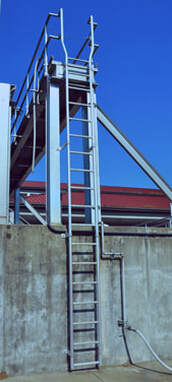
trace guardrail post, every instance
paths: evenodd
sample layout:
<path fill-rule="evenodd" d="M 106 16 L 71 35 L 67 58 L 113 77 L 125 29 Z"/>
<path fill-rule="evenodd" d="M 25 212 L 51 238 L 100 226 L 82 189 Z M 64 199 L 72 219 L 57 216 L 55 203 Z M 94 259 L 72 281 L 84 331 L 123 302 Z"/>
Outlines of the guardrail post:
<path fill-rule="evenodd" d="M 47 224 L 61 224 L 61 209 L 60 186 L 60 118 L 59 95 L 59 86 L 52 84 L 47 81 L 47 90 L 46 113 L 46 136 L 47 140 L 46 144 L 47 154 Z"/>
<path fill-rule="evenodd" d="M 0 133 L 1 137 L 0 142 L 0 177 L 1 181 L 0 194 L 0 224 L 8 224 L 9 220 L 9 185 L 10 163 L 10 136 L 11 114 L 10 100 L 11 88 L 10 84 L 1 83 L 0 86 Z"/>

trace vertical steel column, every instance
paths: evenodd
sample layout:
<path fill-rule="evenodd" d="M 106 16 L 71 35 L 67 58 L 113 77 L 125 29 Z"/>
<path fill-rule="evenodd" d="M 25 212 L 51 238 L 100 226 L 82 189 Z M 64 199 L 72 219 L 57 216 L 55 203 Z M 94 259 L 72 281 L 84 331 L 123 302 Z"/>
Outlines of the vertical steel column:
<path fill-rule="evenodd" d="M 90 187 L 93 189 L 90 191 L 85 191 L 85 199 L 88 203 L 85 204 L 90 205 L 95 205 L 95 192 L 97 192 L 98 212 L 98 221 L 101 222 L 101 206 L 100 185 L 99 162 L 98 136 L 97 112 L 96 101 L 96 94 L 93 95 L 94 101 L 92 120 L 92 127 L 90 123 L 83 122 L 83 135 L 94 136 L 93 142 L 87 139 L 83 139 L 83 152 L 89 152 L 89 148 L 91 149 L 92 143 L 94 146 L 90 151 L 93 155 L 93 150 L 95 152 L 94 159 L 95 157 L 94 169 L 95 173 L 96 185 L 93 179 L 93 172 L 85 173 L 84 180 L 84 187 Z M 93 156 L 85 155 L 84 158 L 84 168 L 86 169 L 93 170 Z M 86 222 L 94 224 L 95 222 L 95 210 L 90 211 L 90 208 L 89 211 L 86 211 Z M 91 112 L 90 108 L 83 107 L 82 118 L 85 119 L 91 120 Z M 90 100 L 90 95 L 88 92 L 87 97 L 87 104 L 90 104 L 91 98 Z M 95 191 L 93 190 L 94 186 L 96 189 Z"/>
<path fill-rule="evenodd" d="M 14 218 L 14 224 L 20 224 L 20 188 L 17 188 L 15 191 L 15 203 Z"/>
<path fill-rule="evenodd" d="M 59 94 L 59 87 L 51 83 L 47 79 L 47 91 L 46 114 L 46 138 L 47 160 L 47 224 L 61 224 L 61 210 L 60 187 L 60 117 Z"/>
<path fill-rule="evenodd" d="M 1 181 L 0 194 L 0 224 L 8 224 L 9 216 L 9 191 L 10 157 L 10 132 L 11 116 L 10 97 L 11 85 L 2 83 L 0 85 L 0 133 L 1 137 L 0 144 L 0 177 Z"/>
<path fill-rule="evenodd" d="M 94 122 L 94 139 L 95 145 L 96 163 L 96 178 L 97 186 L 96 184 L 97 192 L 98 212 L 98 222 L 101 222 L 101 197 L 100 182 L 100 178 L 99 161 L 99 151 L 98 134 L 98 125 L 97 112 L 96 99 L 96 95 L 94 92 L 94 116 L 93 114 Z"/>
<path fill-rule="evenodd" d="M 90 205 L 94 203 L 91 203 L 91 194 L 90 190 L 86 189 L 91 187 L 90 174 L 89 172 L 85 172 L 84 175 L 84 189 L 85 187 L 84 193 L 84 197 L 85 201 L 84 204 L 86 205 Z M 83 161 L 84 169 L 86 170 L 90 170 L 90 160 L 89 149 L 90 143 L 88 139 L 88 138 L 83 137 L 83 152 L 88 153 L 88 155 L 83 155 Z M 83 136 L 88 136 L 90 135 L 89 132 L 88 122 L 82 122 L 82 130 Z M 85 223 L 89 224 L 90 222 L 91 224 L 91 209 L 89 208 L 85 208 Z M 89 120 L 88 109 L 86 106 L 83 106 L 82 109 L 82 119 L 87 120 Z"/>
<path fill-rule="evenodd" d="M 170 201 L 170 216 L 169 223 L 169 227 L 172 228 L 172 204 Z"/>

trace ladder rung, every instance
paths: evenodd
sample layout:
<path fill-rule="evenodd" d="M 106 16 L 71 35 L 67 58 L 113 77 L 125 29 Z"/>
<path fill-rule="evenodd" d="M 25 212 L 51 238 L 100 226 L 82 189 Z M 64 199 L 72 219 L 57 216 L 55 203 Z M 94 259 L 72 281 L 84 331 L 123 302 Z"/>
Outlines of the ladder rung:
<path fill-rule="evenodd" d="M 91 172 L 95 172 L 93 170 L 85 169 L 73 168 L 69 169 L 74 172 L 86 172 L 90 173 Z"/>
<path fill-rule="evenodd" d="M 99 341 L 93 341 L 95 342 L 91 341 L 85 341 L 87 342 L 82 342 L 74 343 L 74 347 L 76 344 L 76 346 L 85 345 L 90 345 L 88 344 L 92 345 L 99 344 Z"/>
<path fill-rule="evenodd" d="M 87 67 L 84 67 L 84 66 L 71 63 L 68 63 L 68 67 L 72 67 L 82 69 L 87 69 Z M 76 59 L 75 58 L 75 60 L 76 60 Z"/>
<path fill-rule="evenodd" d="M 93 122 L 91 120 L 87 119 L 79 118 L 71 117 L 68 119 L 81 122 Z"/>
<path fill-rule="evenodd" d="M 99 322 L 97 321 L 87 321 L 83 322 L 73 322 L 73 325 L 81 325 L 92 324 L 96 324 Z"/>
<path fill-rule="evenodd" d="M 73 302 L 73 305 L 81 305 L 94 304 L 98 304 L 98 301 L 85 301 L 87 302 L 82 301 L 80 302 Z"/>
<path fill-rule="evenodd" d="M 88 92 L 91 90 L 88 88 L 81 88 L 73 86 L 69 86 L 69 89 L 73 90 L 71 89 L 76 90 Z"/>
<path fill-rule="evenodd" d="M 87 281 L 83 282 L 72 282 L 73 285 L 85 285 L 92 284 L 90 285 L 97 284 L 97 282 L 95 281 L 91 281 L 85 282 Z"/>
<path fill-rule="evenodd" d="M 74 60 L 82 62 L 89 63 L 89 61 L 87 60 L 82 59 L 78 58 L 68 57 L 69 60 Z M 75 66 L 74 63 L 73 65 Z M 70 65 L 70 64 L 69 63 L 69 65 Z"/>
<path fill-rule="evenodd" d="M 98 361 L 92 361 L 90 362 L 76 363 L 73 364 L 74 367 L 83 366 L 91 365 L 95 365 L 101 363 Z"/>
<path fill-rule="evenodd" d="M 82 223 L 72 223 L 72 226 L 81 226 L 88 227 L 86 226 L 91 227 L 95 227 L 95 224 L 91 224 L 90 222 L 90 224 Z M 76 216 L 76 215 L 75 214 L 75 216 Z"/>
<path fill-rule="evenodd" d="M 84 107 L 91 107 L 91 104 L 83 103 L 76 102 L 72 101 L 69 101 L 70 106 L 71 105 L 74 105 Z"/>
<path fill-rule="evenodd" d="M 71 74 L 72 74 L 83 77 L 89 77 L 90 75 L 90 74 L 86 72 L 84 73 L 80 72 L 79 70 L 77 71 L 68 69 L 68 73 Z M 68 79 L 71 80 L 71 78 Z M 76 78 L 75 79 L 76 81 Z"/>
<path fill-rule="evenodd" d="M 76 189 L 77 191 L 77 189 L 85 191 L 83 190 L 95 190 L 95 188 L 93 187 L 87 187 L 75 186 L 71 186 L 71 189 Z"/>
<path fill-rule="evenodd" d="M 89 242 L 86 243 L 85 241 L 85 243 L 83 242 L 72 242 L 72 245 L 83 245 L 90 246 L 94 246 L 97 244 L 94 242 L 89 243 L 91 242 L 87 243 Z"/>
<path fill-rule="evenodd" d="M 91 155 L 93 154 L 89 152 L 85 152 L 75 151 L 71 150 L 70 153 L 73 154 L 87 155 Z"/>
<path fill-rule="evenodd" d="M 89 265 L 93 264 L 97 264 L 97 262 L 72 262 L 73 265 L 79 265 L 77 264 L 86 265 L 88 264 Z"/>
<path fill-rule="evenodd" d="M 70 133 L 72 134 L 68 134 L 72 137 L 85 138 L 89 139 L 93 139 L 93 137 L 92 136 L 84 135 L 76 134 Z"/>
<path fill-rule="evenodd" d="M 87 205 L 82 205 L 72 204 L 71 207 L 78 208 L 76 207 L 81 208 L 90 208 L 93 209 L 91 208 L 95 209 L 96 207 L 95 206 Z"/>

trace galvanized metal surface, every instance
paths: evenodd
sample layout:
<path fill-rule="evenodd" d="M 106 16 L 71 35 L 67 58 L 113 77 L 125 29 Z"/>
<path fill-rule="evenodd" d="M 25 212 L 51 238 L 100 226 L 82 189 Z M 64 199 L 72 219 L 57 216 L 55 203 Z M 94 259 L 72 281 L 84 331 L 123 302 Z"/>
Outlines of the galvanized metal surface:
<path fill-rule="evenodd" d="M 68 353 L 70 361 L 70 370 L 93 367 L 100 364 L 101 360 L 101 339 L 100 316 L 100 291 L 99 268 L 99 245 L 98 222 L 98 197 L 97 180 L 98 156 L 96 135 L 95 130 L 97 130 L 97 121 L 95 117 L 94 92 L 93 86 L 94 80 L 93 53 L 94 55 L 94 24 L 92 15 L 90 18 L 91 31 L 90 36 L 90 51 L 89 60 L 81 60 L 86 63 L 87 75 L 86 79 L 82 76 L 81 80 L 73 75 L 74 64 L 70 64 L 66 47 L 64 41 L 63 18 L 63 13 L 60 9 L 61 29 L 61 41 L 65 56 L 65 70 L 66 102 L 67 150 L 68 178 L 68 239 L 69 261 L 69 308 L 70 344 Z M 84 254 L 84 247 L 87 246 L 87 241 L 82 243 L 83 249 L 83 253 L 78 253 L 74 252 L 74 246 L 77 243 L 73 241 L 73 224 L 74 208 L 85 207 L 85 224 L 91 223 L 93 230 L 92 239 L 90 243 L 90 250 L 91 260 L 81 261 Z M 84 184 L 83 189 L 85 193 L 85 199 L 84 206 L 72 202 L 72 175 L 77 172 L 84 174 Z M 82 100 L 79 104 L 82 109 L 82 118 L 73 118 L 70 113 L 70 106 L 72 102 L 71 94 L 77 90 L 78 92 L 78 98 Z M 84 308 L 85 313 L 91 308 L 94 314 L 94 319 L 89 320 L 83 327 L 83 320 L 81 320 L 81 313 Z M 82 279 L 78 281 L 77 277 L 81 277 L 83 272 L 87 272 L 88 276 L 86 283 L 88 287 L 95 281 L 94 287 L 94 291 L 83 289 Z M 80 155 L 83 159 L 83 167 L 79 166 L 74 168 L 71 165 L 71 156 Z M 82 135 L 72 133 L 71 124 L 72 121 L 82 124 Z M 93 332 L 93 339 L 88 342 L 88 324 Z M 81 139 L 83 143 L 83 149 L 78 148 L 78 139 Z M 86 102 L 83 101 L 83 91 L 86 93 Z M 75 145 L 70 143 L 73 137 Z M 75 289 L 77 284 L 79 289 Z M 86 294 L 86 299 L 82 296 Z M 77 64 L 76 68 L 80 68 Z M 91 299 L 89 297 L 91 291 Z M 80 338 L 82 333 L 82 341 Z M 86 80 L 84 85 L 84 79 Z"/>
<path fill-rule="evenodd" d="M 60 110 L 59 101 L 60 103 L 59 94 L 59 86 L 52 84 L 47 78 L 46 103 L 46 116 L 45 120 L 46 124 L 46 139 L 47 161 L 47 165 L 46 169 L 47 173 L 46 175 L 47 181 L 47 220 L 48 224 L 61 224 L 61 208 L 60 185 L 60 116 L 59 114 Z"/>
<path fill-rule="evenodd" d="M 9 84 L 1 83 L 0 86 L 0 132 L 1 136 L 0 145 L 0 177 L 1 181 L 0 194 L 0 224 L 8 224 L 9 214 L 9 182 L 10 160 L 10 133 L 11 111 L 10 103 L 11 91 L 11 85 Z"/>

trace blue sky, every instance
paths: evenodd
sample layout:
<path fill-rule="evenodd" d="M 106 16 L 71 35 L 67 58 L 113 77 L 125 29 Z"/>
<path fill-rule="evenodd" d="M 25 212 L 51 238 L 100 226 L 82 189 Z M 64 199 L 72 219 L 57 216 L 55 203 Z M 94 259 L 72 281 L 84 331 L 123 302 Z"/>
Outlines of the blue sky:
<path fill-rule="evenodd" d="M 104 2 L 96 0 L 79 1 L 31 0 L 27 1 L 19 0 L 2 0 L 2 6 L 0 20 L 0 82 L 15 83 L 19 89 L 21 85 L 48 12 L 57 12 L 61 6 L 64 10 L 65 35 L 75 37 L 86 36 L 88 29 L 86 23 L 90 14 L 93 14 L 95 19 L 98 23 L 98 27 L 96 31 L 96 42 L 101 45 L 96 55 L 96 61 L 99 71 L 97 75 L 98 86 L 97 91 L 97 102 L 119 127 L 156 168 L 165 179 L 172 185 L 172 157 L 171 153 L 172 129 L 172 0 L 117 0 Z M 99 141 L 100 145 L 100 165 L 101 183 L 109 185 L 141 187 L 152 187 L 153 183 L 146 177 L 138 167 L 109 135 L 100 127 Z M 43 179 L 43 166 L 42 164 L 31 178 L 39 180 Z"/>

